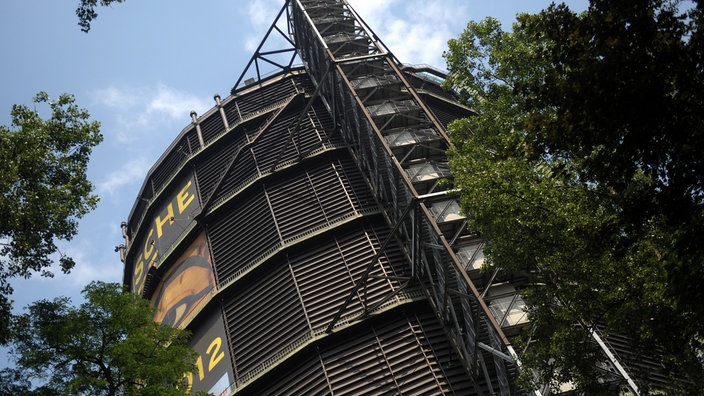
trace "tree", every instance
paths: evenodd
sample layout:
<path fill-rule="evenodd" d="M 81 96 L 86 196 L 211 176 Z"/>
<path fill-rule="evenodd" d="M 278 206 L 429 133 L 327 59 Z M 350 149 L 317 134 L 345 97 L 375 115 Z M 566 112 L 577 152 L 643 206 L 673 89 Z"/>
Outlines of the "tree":
<path fill-rule="evenodd" d="M 54 276 L 47 268 L 53 263 L 52 255 L 59 251 L 54 242 L 58 239 L 70 240 L 77 232 L 78 220 L 96 205 L 98 198 L 92 194 L 93 187 L 86 177 L 87 164 L 93 147 L 102 141 L 99 122 L 89 120 L 89 113 L 75 105 L 73 95 L 62 95 L 55 101 L 50 101 L 46 93 L 41 92 L 33 98 L 36 105 L 48 103 L 52 116 L 48 119 L 42 119 L 37 109 L 15 104 L 11 111 L 12 124 L 10 128 L 0 125 L 0 338 L 0 344 L 6 343 L 11 303 L 9 299 L 12 289 L 8 279 L 12 277 L 30 277 L 32 273 L 40 271 L 43 276 Z M 60 255 L 59 260 L 62 271 L 69 272 L 75 263 L 69 256 Z"/>
<path fill-rule="evenodd" d="M 188 345 L 189 332 L 153 322 L 153 309 L 148 301 L 130 293 L 124 292 L 119 284 L 98 282 L 92 282 L 82 291 L 86 301 L 76 308 L 70 305 L 70 300 L 65 297 L 34 302 L 28 308 L 28 312 L 15 317 L 13 325 L 14 335 L 11 345 L 19 368 L 26 378 L 44 379 L 43 394 L 97 395 L 185 395 L 184 373 L 194 371 L 196 354 Z"/>
<path fill-rule="evenodd" d="M 22 373 L 18 370 L 6 367 L 0 371 L 0 395 L 5 396 L 10 396 L 29 395 L 30 381 L 22 376 Z"/>
<path fill-rule="evenodd" d="M 77 7 L 76 12 L 79 19 L 78 25 L 81 27 L 81 31 L 85 32 L 89 32 L 91 27 L 91 23 L 98 15 L 95 9 L 98 6 L 108 6 L 113 3 L 121 3 L 125 0 L 80 0 L 79 6 Z"/>
<path fill-rule="evenodd" d="M 587 341 L 597 325 L 607 334 L 630 335 L 634 351 L 657 355 L 672 376 L 673 388 L 687 383 L 676 379 L 685 377 L 693 384 L 704 384 L 704 305 L 701 284 L 704 279 L 704 131 L 703 9 L 700 1 L 681 11 L 676 2 L 645 0 L 626 2 L 594 0 L 587 11 L 578 15 L 563 5 L 553 6 L 536 15 L 520 15 L 511 33 L 502 31 L 497 21 L 471 22 L 460 38 L 450 41 L 446 57 L 450 74 L 448 81 L 480 115 L 453 123 L 449 129 L 454 145 L 449 154 L 457 188 L 461 189 L 461 205 L 472 227 L 488 240 L 486 253 L 492 265 L 533 274 L 523 294 L 530 304 L 531 331 L 523 336 L 533 341 L 521 359 L 538 374 L 538 382 L 554 385 L 571 379 L 586 391 L 600 389 L 596 361 L 602 358 Z M 633 372 L 647 393 L 647 373 Z"/>

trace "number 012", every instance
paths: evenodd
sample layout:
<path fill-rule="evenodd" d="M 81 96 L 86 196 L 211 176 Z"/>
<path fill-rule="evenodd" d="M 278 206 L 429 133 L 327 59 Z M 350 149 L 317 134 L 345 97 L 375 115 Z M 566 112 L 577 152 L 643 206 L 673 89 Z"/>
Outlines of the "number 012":
<path fill-rule="evenodd" d="M 203 381 L 207 372 L 211 372 L 224 357 L 225 355 L 222 349 L 222 341 L 221 337 L 215 337 L 206 350 L 206 354 L 209 358 L 207 367 L 207 371 L 205 368 L 202 355 L 199 355 L 196 361 L 196 365 L 198 370 L 198 375 L 199 381 Z M 193 383 L 193 373 L 190 372 L 185 374 L 188 384 L 187 392 L 191 390 Z"/>

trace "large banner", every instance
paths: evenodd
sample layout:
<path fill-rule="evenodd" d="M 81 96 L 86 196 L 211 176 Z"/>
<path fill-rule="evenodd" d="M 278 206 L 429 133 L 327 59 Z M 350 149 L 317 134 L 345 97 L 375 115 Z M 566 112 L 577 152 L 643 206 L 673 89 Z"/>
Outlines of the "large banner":
<path fill-rule="evenodd" d="M 151 226 L 141 238 L 139 244 L 134 247 L 138 250 L 133 268 L 131 290 L 138 295 L 142 293 L 148 270 L 158 263 L 159 252 L 166 252 L 179 238 L 191 223 L 200 206 L 193 176 L 191 175 L 160 209 L 159 214 L 152 219 Z"/>
<path fill-rule="evenodd" d="M 189 390 L 193 393 L 200 390 L 219 396 L 227 396 L 231 394 L 229 387 L 234 381 L 230 351 L 225 334 L 224 320 L 220 311 L 215 311 L 201 323 L 192 336 L 190 345 L 198 354 L 196 361 L 197 373 L 187 373 L 186 378 L 189 385 Z"/>
<path fill-rule="evenodd" d="M 215 281 L 210 253 L 205 233 L 201 233 L 182 255 L 174 263 L 164 275 L 152 297 L 152 304 L 156 309 L 154 321 L 174 327 L 178 327 L 187 318 L 209 300 L 210 295 L 215 289 Z"/>

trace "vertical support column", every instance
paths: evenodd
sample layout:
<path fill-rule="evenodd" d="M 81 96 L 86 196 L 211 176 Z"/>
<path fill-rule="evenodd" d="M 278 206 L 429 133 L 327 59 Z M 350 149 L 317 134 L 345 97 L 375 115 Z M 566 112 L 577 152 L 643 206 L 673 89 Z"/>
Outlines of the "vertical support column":
<path fill-rule="evenodd" d="M 130 239 L 128 231 L 128 226 L 127 222 L 123 221 L 120 225 L 121 227 L 122 235 L 125 240 L 125 247 L 128 248 L 129 248 L 130 244 Z"/>
<path fill-rule="evenodd" d="M 193 124 L 195 125 L 198 138 L 201 150 L 204 146 L 204 141 L 201 130 L 200 125 L 197 119 L 197 114 L 195 111 L 191 111 L 190 115 L 192 119 Z"/>
<path fill-rule="evenodd" d="M 229 130 L 229 124 L 223 106 L 221 102 L 221 98 L 219 94 L 214 94 L 214 99 L 219 110 L 225 129 L 225 130 Z"/>

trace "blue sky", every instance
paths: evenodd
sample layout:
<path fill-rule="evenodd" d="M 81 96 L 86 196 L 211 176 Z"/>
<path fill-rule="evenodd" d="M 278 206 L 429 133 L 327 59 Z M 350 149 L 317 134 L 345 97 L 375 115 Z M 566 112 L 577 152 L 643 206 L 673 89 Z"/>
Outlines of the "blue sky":
<path fill-rule="evenodd" d="M 92 280 L 120 282 L 123 266 L 113 248 L 123 242 L 119 226 L 127 217 L 147 171 L 179 132 L 190 123 L 190 110 L 201 114 L 214 105 L 213 96 L 217 92 L 225 99 L 284 0 L 132 0 L 107 8 L 101 8 L 89 34 L 82 33 L 76 23 L 75 8 L 79 1 L 35 0 L 0 0 L 0 124 L 9 125 L 9 111 L 13 103 L 30 104 L 35 92 L 46 91 L 54 98 L 63 93 L 74 93 L 81 107 L 87 108 L 94 119 L 101 121 L 105 140 L 94 152 L 88 173 L 102 199 L 97 209 L 82 219 L 79 234 L 70 243 L 60 243 L 61 250 L 77 259 L 77 266 L 68 276 L 57 271 L 54 279 L 38 277 L 15 280 L 15 312 L 35 300 L 65 295 L 77 300 L 83 287 Z M 543 0 L 349 0 L 349 2 L 402 63 L 429 64 L 444 70 L 442 55 L 448 39 L 459 35 L 468 21 L 494 15 L 508 28 L 518 12 L 538 12 L 551 2 Z M 571 8 L 580 10 L 586 8 L 587 0 L 567 1 Z"/>

